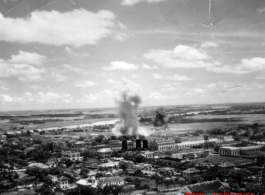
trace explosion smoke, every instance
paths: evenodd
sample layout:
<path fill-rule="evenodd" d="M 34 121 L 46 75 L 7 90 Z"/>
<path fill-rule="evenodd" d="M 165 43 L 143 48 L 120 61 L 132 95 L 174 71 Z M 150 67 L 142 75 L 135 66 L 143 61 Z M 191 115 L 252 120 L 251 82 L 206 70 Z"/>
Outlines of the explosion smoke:
<path fill-rule="evenodd" d="M 156 111 L 156 116 L 153 124 L 155 124 L 153 125 L 157 127 L 161 127 L 161 126 L 166 129 L 167 129 L 168 125 L 167 126 L 168 117 L 167 119 L 165 111 L 161 108 Z"/>
<path fill-rule="evenodd" d="M 123 80 L 122 78 L 122 84 L 119 88 L 115 97 L 115 101 L 118 107 L 120 122 L 116 124 L 112 131 L 115 135 L 136 135 L 140 134 L 142 135 L 146 135 L 150 134 L 145 129 L 141 128 L 139 129 L 138 119 L 135 113 L 135 112 L 141 103 L 142 101 L 141 92 L 140 87 L 136 84 L 129 80 L 124 78 Z"/>

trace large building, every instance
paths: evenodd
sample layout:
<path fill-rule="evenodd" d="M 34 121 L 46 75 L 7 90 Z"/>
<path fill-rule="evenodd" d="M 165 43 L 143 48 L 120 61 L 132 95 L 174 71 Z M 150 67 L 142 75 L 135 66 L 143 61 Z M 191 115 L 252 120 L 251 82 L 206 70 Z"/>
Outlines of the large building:
<path fill-rule="evenodd" d="M 80 160 L 83 158 L 80 156 L 80 152 L 65 151 L 62 151 L 61 154 L 62 154 L 62 158 L 66 158 L 72 160 L 72 161 L 76 160 Z"/>
<path fill-rule="evenodd" d="M 101 158 L 110 158 L 112 153 L 113 153 L 113 150 L 109 148 L 104 148 L 97 150 L 98 155 L 99 154 Z"/>
<path fill-rule="evenodd" d="M 171 137 L 150 137 L 149 140 L 149 148 L 152 150 L 156 150 L 161 152 L 175 149 L 175 140 Z"/>
<path fill-rule="evenodd" d="M 252 146 L 236 147 L 230 146 L 220 147 L 219 150 L 219 155 L 228 156 L 236 156 L 240 155 L 240 153 L 241 151 L 247 153 L 253 153 L 261 150 L 262 146 L 263 145 L 252 145 Z"/>
<path fill-rule="evenodd" d="M 220 193 L 224 193 L 224 191 L 229 192 L 229 187 L 220 181 L 218 180 L 213 180 L 215 181 L 210 181 L 188 185 L 182 187 L 179 192 L 178 195 L 190 194 L 197 193 L 201 193 L 204 195 L 211 195 L 212 193 L 216 194 L 220 192 Z"/>
<path fill-rule="evenodd" d="M 99 180 L 98 185 L 101 189 L 102 188 L 107 185 L 109 186 L 113 185 L 122 186 L 124 185 L 124 180 L 119 176 L 115 176 L 113 177 L 109 177 L 103 178 Z"/>

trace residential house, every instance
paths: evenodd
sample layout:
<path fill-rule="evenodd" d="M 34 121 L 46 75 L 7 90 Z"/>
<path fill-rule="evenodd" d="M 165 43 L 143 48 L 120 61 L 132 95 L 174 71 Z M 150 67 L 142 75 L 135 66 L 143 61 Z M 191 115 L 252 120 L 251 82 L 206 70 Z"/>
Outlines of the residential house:
<path fill-rule="evenodd" d="M 64 176 L 60 176 L 62 177 L 58 178 L 58 182 L 61 189 L 68 189 L 69 185 L 68 181 L 70 180 L 66 177 Z"/>
<path fill-rule="evenodd" d="M 97 149 L 97 153 L 103 158 L 110 158 L 112 153 L 113 153 L 113 150 L 109 148 L 103 148 L 98 150 Z"/>
<path fill-rule="evenodd" d="M 80 152 L 72 151 L 62 151 L 61 154 L 62 154 L 62 158 L 66 158 L 72 160 L 72 161 L 77 160 L 82 160 L 82 157 L 80 156 Z"/>
<path fill-rule="evenodd" d="M 191 168 L 187 169 L 183 171 L 182 172 L 184 178 L 187 179 L 191 178 L 192 177 L 196 177 L 200 175 L 200 171 L 195 168 Z"/>
<path fill-rule="evenodd" d="M 218 171 L 223 172 L 221 173 L 227 174 L 236 167 L 235 166 L 235 165 L 231 163 L 227 162 L 225 162 L 218 165 Z"/>
<path fill-rule="evenodd" d="M 124 184 L 124 179 L 119 176 L 113 176 L 115 177 L 110 177 L 102 178 L 98 181 L 98 185 L 101 189 L 102 188 L 107 185 L 110 186 L 110 185 L 114 185 L 123 186 Z"/>

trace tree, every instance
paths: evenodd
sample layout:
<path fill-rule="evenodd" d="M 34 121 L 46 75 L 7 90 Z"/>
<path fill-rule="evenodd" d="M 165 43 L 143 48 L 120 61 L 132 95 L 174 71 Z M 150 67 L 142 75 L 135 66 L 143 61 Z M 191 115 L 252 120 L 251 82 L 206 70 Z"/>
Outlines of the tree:
<path fill-rule="evenodd" d="M 258 166 L 262 166 L 264 164 L 265 160 L 265 159 L 264 155 L 258 155 L 257 158 L 257 164 Z"/>
<path fill-rule="evenodd" d="M 105 136 L 103 135 L 98 135 L 95 139 L 96 142 L 102 142 L 102 140 L 103 140 Z"/>
<path fill-rule="evenodd" d="M 129 164 L 127 162 L 121 161 L 119 162 L 119 166 L 125 173 L 129 167 Z"/>

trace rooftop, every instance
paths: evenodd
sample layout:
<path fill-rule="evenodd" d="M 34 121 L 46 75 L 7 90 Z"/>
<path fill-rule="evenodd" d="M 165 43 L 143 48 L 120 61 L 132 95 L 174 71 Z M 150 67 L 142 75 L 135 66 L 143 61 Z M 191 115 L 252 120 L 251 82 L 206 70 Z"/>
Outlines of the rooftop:
<path fill-rule="evenodd" d="M 186 188 L 190 190 L 192 192 L 198 192 L 213 191 L 215 192 L 222 191 L 226 188 L 222 182 L 218 180 L 213 180 L 215 181 L 211 181 L 199 183 L 191 185 L 187 185 Z"/>
<path fill-rule="evenodd" d="M 107 183 L 118 182 L 125 181 L 119 176 L 115 176 L 113 177 L 109 177 L 100 179 L 99 183 L 100 182 L 103 183 Z"/>
<path fill-rule="evenodd" d="M 232 163 L 226 162 L 224 162 L 219 165 L 217 166 L 222 167 L 232 167 L 236 166 Z"/>
<path fill-rule="evenodd" d="M 185 173 L 190 173 L 201 172 L 195 168 L 190 168 L 183 171 Z"/>
<path fill-rule="evenodd" d="M 114 151 L 109 148 L 103 148 L 96 151 L 100 153 L 102 153 L 110 152 Z"/>

